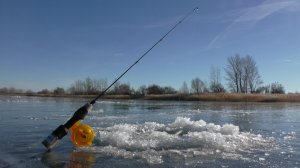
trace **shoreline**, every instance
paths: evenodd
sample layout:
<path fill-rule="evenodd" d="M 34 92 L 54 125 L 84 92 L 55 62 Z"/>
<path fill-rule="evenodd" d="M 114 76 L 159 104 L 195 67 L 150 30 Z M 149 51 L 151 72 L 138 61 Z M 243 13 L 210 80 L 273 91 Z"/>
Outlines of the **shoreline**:
<path fill-rule="evenodd" d="M 172 101 L 202 101 L 221 102 L 219 101 L 226 102 L 300 102 L 300 94 L 294 93 L 296 94 L 248 94 L 226 93 L 203 93 L 198 95 L 194 94 L 175 94 L 153 95 L 106 95 L 101 98 L 104 99 L 114 99 L 119 100 L 117 99 L 138 100 L 151 100 Z M 76 98 L 93 99 L 98 95 L 75 95 L 63 94 L 59 95 L 53 94 L 31 94 L 21 93 L 19 94 L 0 94 L 2 96 L 17 96 L 40 97 L 51 97 L 72 98 Z"/>

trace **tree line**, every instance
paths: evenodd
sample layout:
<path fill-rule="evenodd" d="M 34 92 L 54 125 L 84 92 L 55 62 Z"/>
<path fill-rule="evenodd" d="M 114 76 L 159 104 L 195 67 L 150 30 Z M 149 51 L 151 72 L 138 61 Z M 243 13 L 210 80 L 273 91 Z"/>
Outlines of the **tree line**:
<path fill-rule="evenodd" d="M 129 83 L 123 83 L 117 82 L 106 94 L 119 95 L 141 95 L 154 94 L 158 95 L 163 94 L 190 94 L 213 93 L 223 93 L 227 92 L 236 93 L 263 93 L 282 94 L 286 92 L 282 84 L 275 82 L 270 84 L 264 85 L 258 70 L 258 66 L 252 56 L 247 55 L 243 57 L 237 54 L 227 58 L 227 63 L 224 69 L 225 73 L 224 79 L 226 80 L 227 90 L 221 82 L 222 77 L 221 74 L 221 70 L 219 67 L 211 66 L 209 77 L 209 82 L 204 81 L 197 77 L 191 80 L 190 84 L 183 82 L 182 86 L 177 90 L 170 86 L 160 86 L 156 84 L 147 85 L 141 85 L 138 89 L 134 89 Z M 89 77 L 83 80 L 76 80 L 69 88 L 65 89 L 61 87 L 58 87 L 52 90 L 44 89 L 37 92 L 34 92 L 30 90 L 24 91 L 21 89 L 16 89 L 12 87 L 8 88 L 4 87 L 0 89 L 0 93 L 5 94 L 21 93 L 32 94 L 50 94 L 61 95 L 65 94 L 78 95 L 92 95 L 99 94 L 108 87 L 108 83 L 106 79 L 92 79 Z"/>

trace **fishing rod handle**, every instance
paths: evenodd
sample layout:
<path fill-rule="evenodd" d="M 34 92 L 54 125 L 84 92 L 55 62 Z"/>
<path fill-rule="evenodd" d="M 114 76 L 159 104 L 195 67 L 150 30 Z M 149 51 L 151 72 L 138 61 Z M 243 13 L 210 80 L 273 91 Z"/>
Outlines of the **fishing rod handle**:
<path fill-rule="evenodd" d="M 65 127 L 64 125 L 61 125 L 55 129 L 47 138 L 42 141 L 42 144 L 49 150 L 53 148 L 58 142 L 61 139 L 68 133 L 68 131 Z"/>
<path fill-rule="evenodd" d="M 61 125 L 54 130 L 42 143 L 48 150 L 52 149 L 58 142 L 61 139 L 66 135 L 67 135 L 68 131 L 74 124 L 80 120 L 83 120 L 87 113 L 91 111 L 92 107 L 93 106 L 89 103 L 86 103 L 85 105 L 80 108 L 73 114 L 72 118 L 67 121 L 64 125 Z"/>
<path fill-rule="evenodd" d="M 64 125 L 67 129 L 70 129 L 77 121 L 82 120 L 84 119 L 88 112 L 90 112 L 92 108 L 92 105 L 90 103 L 86 103 L 85 105 L 80 108 L 73 114 L 72 118 L 67 121 Z"/>

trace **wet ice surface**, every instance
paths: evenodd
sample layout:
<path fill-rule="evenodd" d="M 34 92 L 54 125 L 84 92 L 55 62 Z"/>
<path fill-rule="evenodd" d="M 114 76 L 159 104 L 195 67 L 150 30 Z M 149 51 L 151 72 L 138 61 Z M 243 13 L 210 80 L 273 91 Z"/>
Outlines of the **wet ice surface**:
<path fill-rule="evenodd" d="M 45 148 L 41 145 L 41 141 L 59 125 L 64 123 L 72 115 L 75 110 L 85 104 L 86 100 L 76 99 L 69 99 L 14 97 L 0 97 L 0 134 L 5 136 L 0 137 L 0 167 L 300 167 L 300 142 L 299 138 L 300 130 L 300 103 L 239 103 L 205 102 L 179 102 L 157 101 L 98 101 L 95 105 L 92 112 L 87 116 L 83 122 L 92 126 L 96 134 L 93 146 L 82 148 L 74 148 L 70 141 L 69 136 L 64 137 L 51 152 L 45 152 Z"/>

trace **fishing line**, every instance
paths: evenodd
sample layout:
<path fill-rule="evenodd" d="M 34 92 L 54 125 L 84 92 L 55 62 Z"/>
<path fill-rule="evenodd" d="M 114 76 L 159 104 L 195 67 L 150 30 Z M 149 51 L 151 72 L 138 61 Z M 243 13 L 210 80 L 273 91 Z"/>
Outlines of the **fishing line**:
<path fill-rule="evenodd" d="M 119 80 L 132 68 L 143 58 L 154 48 L 166 37 L 179 25 L 187 18 L 193 13 L 197 11 L 199 7 L 195 7 L 193 10 L 188 13 L 180 20 L 165 34 L 152 46 L 142 55 L 130 66 L 115 80 L 103 91 L 89 103 L 87 103 L 76 111 L 70 119 L 63 125 L 61 125 L 54 130 L 42 143 L 48 150 L 52 149 L 58 142 L 61 139 L 70 131 L 72 132 L 71 139 L 74 145 L 84 146 L 92 143 L 94 137 L 94 133 L 92 129 L 92 128 L 85 124 L 80 124 L 80 120 L 83 120 L 86 115 L 90 110 L 91 112 L 92 105 L 101 97 Z"/>
<path fill-rule="evenodd" d="M 113 82 L 103 91 L 95 98 L 89 103 L 93 105 L 96 101 L 98 99 L 104 95 L 105 95 L 106 92 L 120 79 L 133 67 L 144 57 L 156 46 L 169 34 L 180 24 L 190 15 L 198 10 L 198 7 L 195 7 L 194 9 L 187 14 L 176 24 L 164 35 L 150 48 L 136 61 L 127 69 Z"/>

